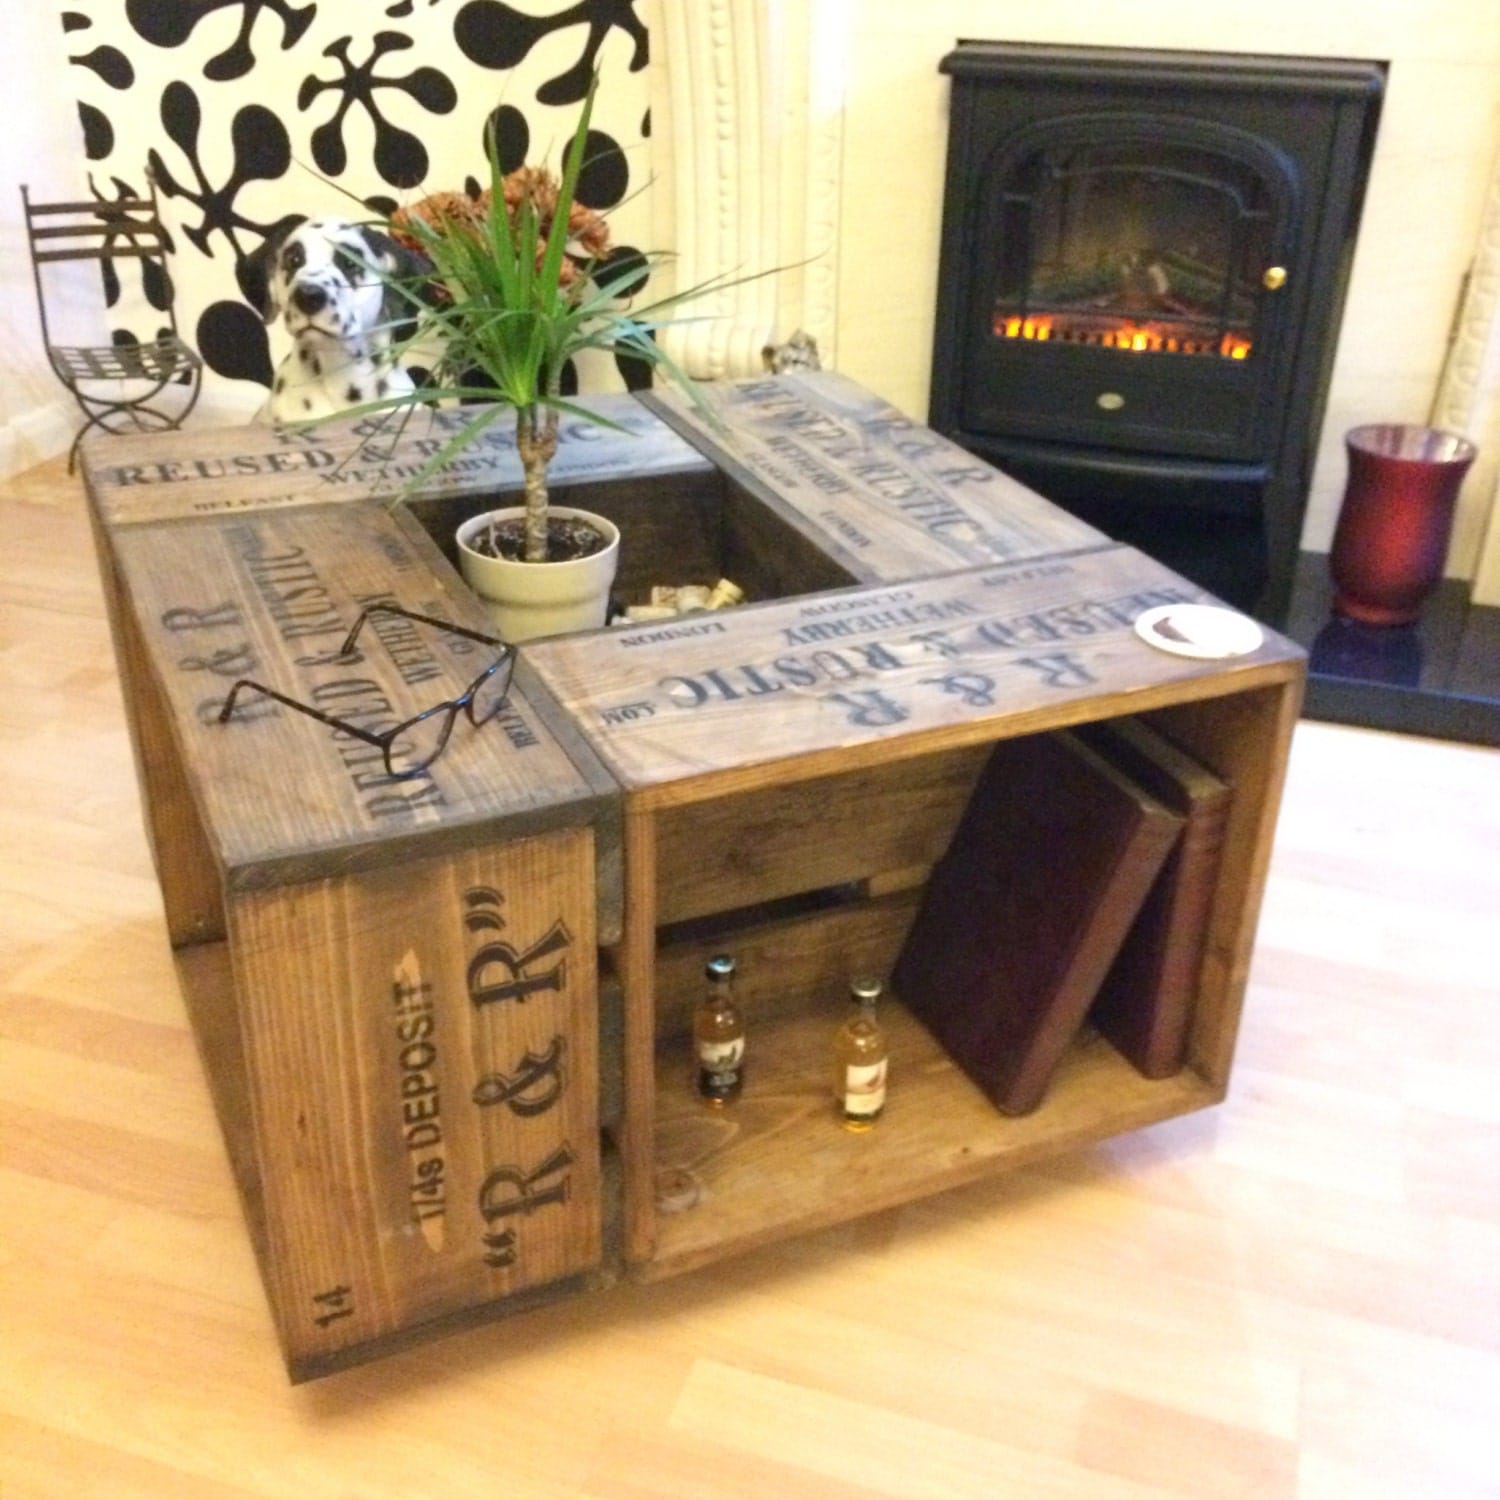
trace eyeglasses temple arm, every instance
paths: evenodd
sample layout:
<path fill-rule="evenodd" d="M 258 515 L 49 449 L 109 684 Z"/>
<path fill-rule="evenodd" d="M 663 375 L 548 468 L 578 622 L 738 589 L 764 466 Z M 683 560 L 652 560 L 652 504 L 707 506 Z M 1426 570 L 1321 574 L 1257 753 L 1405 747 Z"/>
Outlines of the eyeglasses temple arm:
<path fill-rule="evenodd" d="M 352 649 L 355 641 L 366 619 L 372 614 L 377 612 L 395 615 L 424 623 L 444 631 L 512 652 L 514 648 L 500 639 L 426 614 L 389 604 L 376 603 L 365 607 L 341 646 L 339 655 L 347 655 Z"/>
<path fill-rule="evenodd" d="M 385 750 L 389 736 L 379 736 L 347 721 L 327 714 L 250 679 L 240 679 L 234 683 L 218 716 L 218 723 L 228 723 L 241 688 L 251 688 L 295 710 L 352 735 L 378 748 Z"/>

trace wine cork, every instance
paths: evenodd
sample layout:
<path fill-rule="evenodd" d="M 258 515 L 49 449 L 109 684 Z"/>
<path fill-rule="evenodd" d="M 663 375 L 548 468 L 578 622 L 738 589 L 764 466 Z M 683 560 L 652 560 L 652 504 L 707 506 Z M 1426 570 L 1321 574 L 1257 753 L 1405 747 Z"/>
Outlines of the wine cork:
<path fill-rule="evenodd" d="M 700 1200 L 702 1192 L 701 1183 L 688 1168 L 668 1168 L 658 1171 L 655 1178 L 654 1187 L 655 1206 L 659 1212 L 666 1214 L 681 1212 L 696 1206 Z"/>

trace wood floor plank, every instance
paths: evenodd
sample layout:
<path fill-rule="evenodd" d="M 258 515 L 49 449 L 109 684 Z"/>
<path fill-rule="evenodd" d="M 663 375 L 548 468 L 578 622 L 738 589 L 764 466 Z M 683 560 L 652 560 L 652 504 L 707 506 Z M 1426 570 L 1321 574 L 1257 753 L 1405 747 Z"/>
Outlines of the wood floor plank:
<path fill-rule="evenodd" d="M 81 492 L 57 462 L 7 484 L 0 496 L 0 842 L 0 1493 L 8 1500 L 444 1500 L 459 1495 L 595 1500 L 1009 1496 L 1104 1500 L 1242 1495 L 1261 1500 L 1480 1500 L 1500 1490 L 1500 1096 L 1493 1083 L 1500 1063 L 1500 752 L 1316 723 L 1298 726 L 1228 1101 L 1079 1153 L 778 1244 L 654 1286 L 623 1286 L 435 1342 L 302 1388 L 288 1385 L 177 986 L 146 846 Z"/>

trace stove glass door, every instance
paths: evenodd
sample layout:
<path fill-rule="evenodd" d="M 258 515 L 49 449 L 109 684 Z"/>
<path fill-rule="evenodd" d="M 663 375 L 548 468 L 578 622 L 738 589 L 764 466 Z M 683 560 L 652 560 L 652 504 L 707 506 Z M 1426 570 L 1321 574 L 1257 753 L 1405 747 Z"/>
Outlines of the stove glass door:
<path fill-rule="evenodd" d="M 1063 342 L 1138 353 L 1245 360 L 1253 357 L 1257 308 L 1263 287 L 1274 289 L 1276 211 L 1264 178 L 1243 162 L 1192 146 L 1128 142 L 1046 145 L 1017 160 L 999 197 L 998 269 L 991 328 L 997 338 Z"/>

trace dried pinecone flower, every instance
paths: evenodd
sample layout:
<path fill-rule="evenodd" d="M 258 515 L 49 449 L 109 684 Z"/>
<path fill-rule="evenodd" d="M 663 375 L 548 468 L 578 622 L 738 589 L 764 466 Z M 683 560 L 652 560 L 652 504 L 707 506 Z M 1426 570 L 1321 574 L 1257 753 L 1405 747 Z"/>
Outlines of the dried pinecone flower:
<path fill-rule="evenodd" d="M 529 202 L 536 212 L 543 242 L 549 233 L 558 206 L 559 180 L 545 167 L 523 166 L 502 179 L 506 208 L 512 219 L 523 202 Z M 575 201 L 570 208 L 568 224 L 568 242 L 570 258 L 592 260 L 602 257 L 611 248 L 607 222 L 594 211 Z M 564 285 L 571 284 L 575 268 L 571 261 L 565 262 L 561 279 Z"/>
<path fill-rule="evenodd" d="M 415 203 L 399 209 L 392 215 L 389 225 L 393 237 L 413 251 L 422 251 L 421 239 L 408 226 L 417 219 L 436 231 L 443 231 L 455 226 L 468 227 L 477 233 L 488 217 L 490 195 L 487 189 L 476 199 L 462 192 L 441 191 L 428 195 Z"/>
<path fill-rule="evenodd" d="M 389 223 L 393 236 L 413 250 L 422 250 L 420 239 L 409 227 L 412 220 L 419 220 L 440 233 L 459 226 L 479 234 L 492 208 L 492 193 L 487 187 L 474 198 L 462 192 L 438 191 L 396 212 Z M 557 206 L 560 186 L 557 178 L 545 167 L 522 166 L 504 177 L 502 187 L 506 213 L 513 224 L 519 207 L 528 201 L 537 214 L 539 237 L 536 258 L 539 268 L 544 257 L 546 241 Z M 597 213 L 576 202 L 570 208 L 568 227 L 568 252 L 559 269 L 559 284 L 570 288 L 580 279 L 579 263 L 599 259 L 611 249 L 608 223 Z"/>
<path fill-rule="evenodd" d="M 504 176 L 502 185 L 507 211 L 512 217 L 523 202 L 530 202 L 543 225 L 549 224 L 556 207 L 559 187 L 558 179 L 545 167 L 523 166 Z"/>
<path fill-rule="evenodd" d="M 569 242 L 578 246 L 587 258 L 595 260 L 602 258 L 611 248 L 608 223 L 599 214 L 575 202 L 571 210 L 569 220 Z"/>

